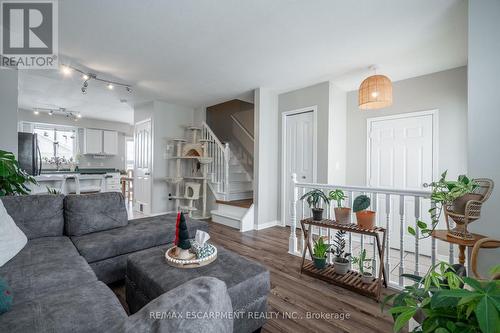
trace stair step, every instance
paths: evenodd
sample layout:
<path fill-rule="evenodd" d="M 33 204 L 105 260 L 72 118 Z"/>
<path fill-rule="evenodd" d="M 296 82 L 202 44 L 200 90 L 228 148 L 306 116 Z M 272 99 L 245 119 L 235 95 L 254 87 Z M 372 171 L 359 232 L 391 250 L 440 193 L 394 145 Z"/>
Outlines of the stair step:
<path fill-rule="evenodd" d="M 220 204 L 233 206 L 238 207 L 246 208 L 250 208 L 253 203 L 253 198 L 251 199 L 236 200 L 228 201 L 220 200 L 216 200 L 216 203 Z"/>
<path fill-rule="evenodd" d="M 234 228 L 238 229 L 239 230 L 241 226 L 241 217 L 217 210 L 212 210 L 211 213 L 212 217 L 212 221 L 221 224 Z"/>
<path fill-rule="evenodd" d="M 253 197 L 253 191 L 245 191 L 241 192 L 231 192 L 226 196 L 226 200 L 229 201 L 239 200 L 248 199 L 252 199 Z"/>

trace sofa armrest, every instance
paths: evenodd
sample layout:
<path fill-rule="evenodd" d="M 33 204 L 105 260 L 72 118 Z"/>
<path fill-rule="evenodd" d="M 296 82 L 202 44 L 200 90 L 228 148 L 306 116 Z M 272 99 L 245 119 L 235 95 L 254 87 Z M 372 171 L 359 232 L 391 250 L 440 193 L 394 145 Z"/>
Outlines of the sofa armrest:
<path fill-rule="evenodd" d="M 156 298 L 136 313 L 128 318 L 121 326 L 120 332 L 200 332 L 229 333 L 233 332 L 232 306 L 225 283 L 213 277 L 201 277 L 192 280 Z"/>

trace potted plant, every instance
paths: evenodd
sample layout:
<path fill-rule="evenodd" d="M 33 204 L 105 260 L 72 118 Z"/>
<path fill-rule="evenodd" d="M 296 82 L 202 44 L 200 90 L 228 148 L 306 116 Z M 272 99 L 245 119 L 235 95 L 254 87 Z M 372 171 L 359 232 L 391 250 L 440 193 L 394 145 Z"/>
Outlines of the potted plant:
<path fill-rule="evenodd" d="M 345 275 L 349 271 L 350 267 L 350 262 L 348 259 L 351 253 L 345 253 L 345 239 L 344 239 L 346 232 L 342 230 L 336 232 L 333 246 L 334 248 L 333 255 L 334 253 L 334 269 L 337 274 Z"/>
<path fill-rule="evenodd" d="M 319 237 L 314 243 L 313 252 L 313 262 L 314 266 L 318 269 L 322 269 L 326 267 L 326 262 L 327 254 L 330 248 L 329 244 L 325 243 L 323 237 Z"/>
<path fill-rule="evenodd" d="M 431 200 L 437 205 L 429 210 L 431 217 L 432 223 L 430 227 L 424 221 L 417 221 L 417 227 L 423 236 L 422 238 L 429 237 L 431 233 L 438 224 L 444 206 L 450 205 L 453 211 L 458 214 L 463 215 L 468 201 L 477 200 L 481 200 L 481 194 L 473 193 L 478 186 L 476 182 L 465 175 L 460 175 L 456 181 L 452 181 L 446 180 L 447 174 L 447 170 L 441 174 L 441 178 L 436 182 L 432 182 L 430 185 L 432 189 Z M 411 235 L 416 235 L 415 229 L 409 226 L 408 231 Z"/>
<path fill-rule="evenodd" d="M 370 272 L 364 270 L 368 270 L 372 268 L 371 265 L 372 259 L 367 257 L 366 249 L 363 249 L 359 256 L 360 257 L 353 257 L 352 260 L 353 264 L 358 265 L 359 271 L 362 276 L 361 279 L 363 283 L 368 284 L 372 282 L 373 280 L 373 274 Z"/>
<path fill-rule="evenodd" d="M 394 332 L 399 332 L 413 318 L 419 325 L 411 332 L 486 333 L 497 333 L 500 326 L 500 284 L 500 280 L 482 281 L 468 277 L 458 275 L 455 266 L 442 262 L 431 267 L 424 277 L 403 275 L 416 281 L 413 285 L 405 287 L 401 292 L 386 297 L 382 304 L 382 310 L 389 301 L 394 302 L 389 312 L 394 317 Z"/>
<path fill-rule="evenodd" d="M 351 222 L 351 209 L 347 207 L 343 207 L 342 203 L 347 197 L 342 190 L 338 189 L 334 190 L 329 192 L 329 199 L 332 200 L 336 201 L 337 205 L 334 209 L 335 218 L 338 223 L 345 224 L 350 224 Z"/>
<path fill-rule="evenodd" d="M 1 150 L 0 151 L 0 196 L 15 195 L 25 195 L 29 194 L 30 190 L 27 186 L 27 183 L 37 184 L 36 179 L 20 168 L 19 164 L 13 153 Z"/>
<path fill-rule="evenodd" d="M 360 195 L 356 197 L 353 203 L 353 210 L 356 214 L 356 217 L 358 226 L 364 229 L 372 229 L 375 225 L 375 212 L 370 210 L 366 210 L 370 205 L 371 202 L 369 197 L 365 195 Z"/>
<path fill-rule="evenodd" d="M 323 218 L 323 211 L 324 209 L 320 207 L 321 200 L 327 205 L 329 205 L 329 198 L 325 195 L 323 191 L 318 189 L 314 189 L 304 194 L 300 199 L 303 200 L 305 199 L 312 211 L 313 216 L 313 220 L 317 221 L 321 221 Z"/>

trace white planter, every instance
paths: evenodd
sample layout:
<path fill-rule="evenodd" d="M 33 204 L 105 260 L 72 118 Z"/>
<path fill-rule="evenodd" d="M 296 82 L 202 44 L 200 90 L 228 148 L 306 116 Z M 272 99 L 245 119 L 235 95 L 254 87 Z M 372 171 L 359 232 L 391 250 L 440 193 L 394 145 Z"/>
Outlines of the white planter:
<path fill-rule="evenodd" d="M 345 275 L 349 270 L 350 263 L 349 261 L 345 262 L 340 262 L 336 260 L 335 259 L 334 266 L 335 273 L 342 275 Z"/>
<path fill-rule="evenodd" d="M 365 272 L 361 278 L 363 283 L 368 284 L 372 282 L 373 280 L 373 275 L 371 273 L 367 273 Z"/>

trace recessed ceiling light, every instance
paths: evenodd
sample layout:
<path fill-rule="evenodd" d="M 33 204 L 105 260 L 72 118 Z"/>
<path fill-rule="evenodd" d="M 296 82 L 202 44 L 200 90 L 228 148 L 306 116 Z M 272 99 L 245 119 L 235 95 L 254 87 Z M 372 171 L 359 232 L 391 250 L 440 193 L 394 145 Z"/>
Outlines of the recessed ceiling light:
<path fill-rule="evenodd" d="M 79 112 L 77 115 L 77 118 L 82 118 L 82 116 Z"/>
<path fill-rule="evenodd" d="M 39 115 L 39 111 L 38 110 L 34 110 L 33 112 L 35 115 Z"/>
<path fill-rule="evenodd" d="M 61 71 L 63 75 L 67 76 L 71 75 L 72 71 L 70 67 L 64 65 L 62 66 L 61 67 Z"/>

